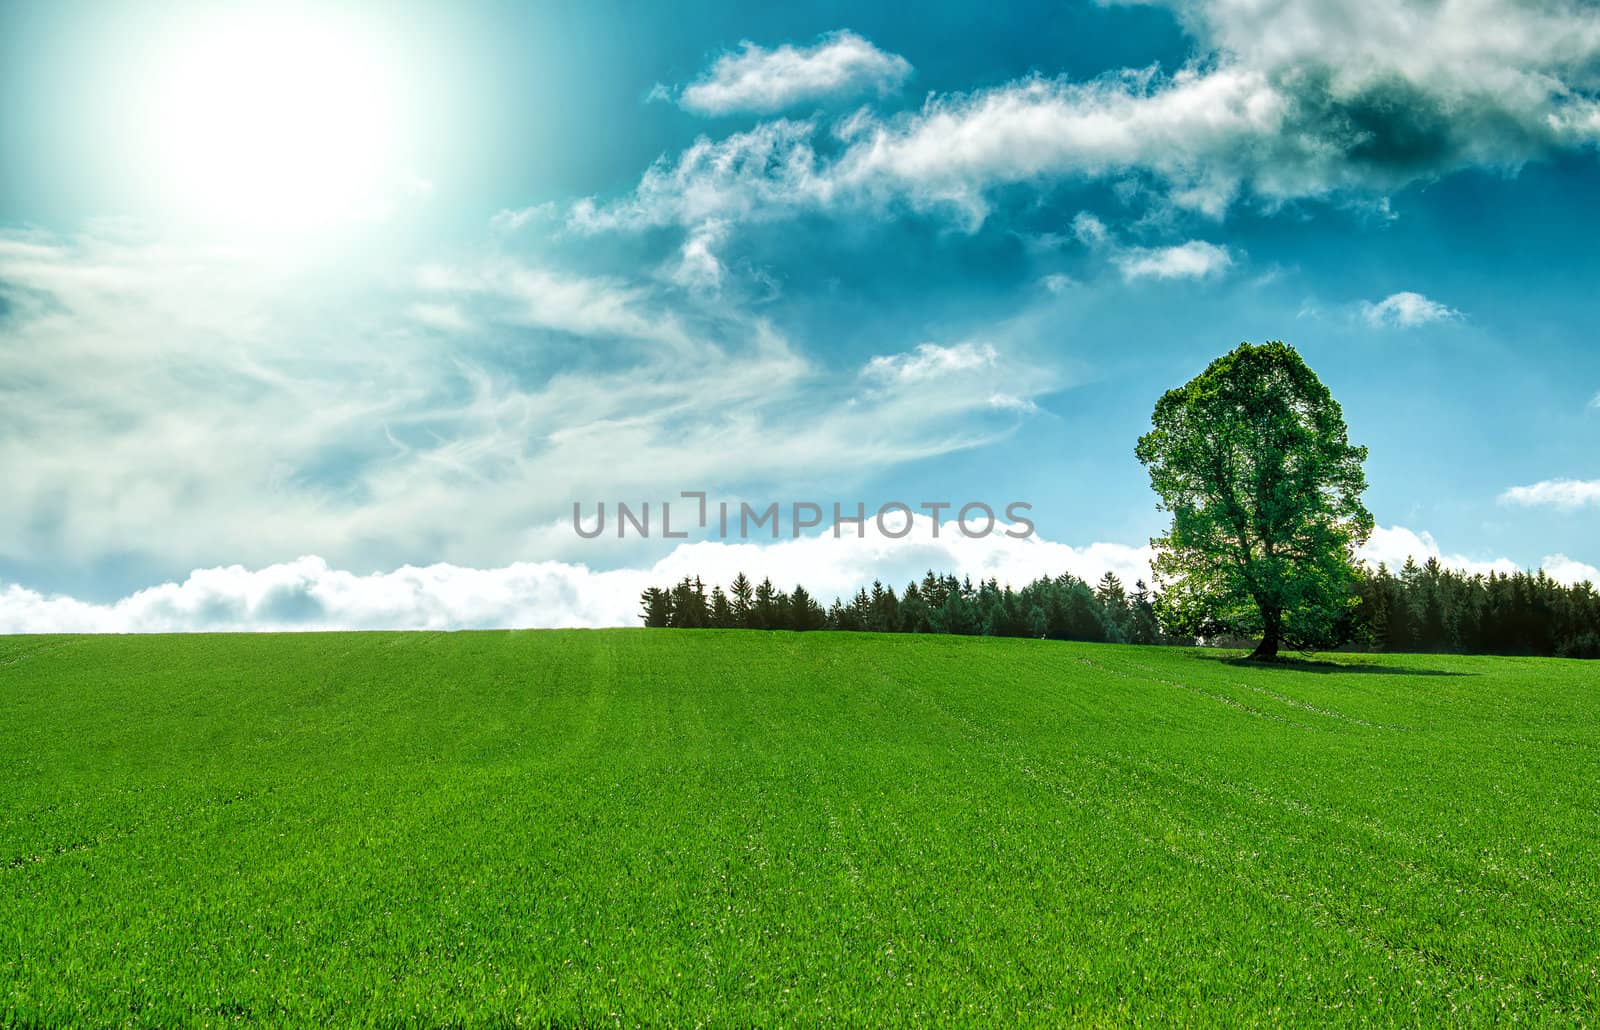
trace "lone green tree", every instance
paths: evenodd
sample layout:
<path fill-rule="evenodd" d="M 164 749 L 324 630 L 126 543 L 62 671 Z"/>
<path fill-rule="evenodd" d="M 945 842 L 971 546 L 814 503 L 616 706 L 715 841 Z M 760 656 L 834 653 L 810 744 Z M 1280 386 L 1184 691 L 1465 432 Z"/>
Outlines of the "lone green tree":
<path fill-rule="evenodd" d="M 1138 439 L 1136 452 L 1173 523 L 1166 534 L 1153 539 L 1158 615 L 1173 630 L 1198 636 L 1261 635 L 1252 659 L 1272 660 L 1284 645 L 1302 650 L 1339 644 L 1357 604 L 1355 552 L 1371 533 L 1374 519 L 1363 505 L 1365 447 L 1351 446 L 1340 405 L 1292 347 L 1275 340 L 1258 346 L 1246 343 L 1212 362 L 1201 375 L 1162 396 L 1154 409 L 1152 430 Z"/>

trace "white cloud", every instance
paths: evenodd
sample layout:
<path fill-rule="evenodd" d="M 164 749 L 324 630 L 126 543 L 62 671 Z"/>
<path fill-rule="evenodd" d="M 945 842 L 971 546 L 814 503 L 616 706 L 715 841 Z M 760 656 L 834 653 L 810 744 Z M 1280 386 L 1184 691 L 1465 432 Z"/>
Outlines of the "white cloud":
<path fill-rule="evenodd" d="M 454 333 L 466 333 L 472 331 L 477 327 L 461 310 L 457 305 L 451 304 L 417 303 L 410 306 L 409 312 L 418 323 L 441 332 Z"/>
<path fill-rule="evenodd" d="M 1487 574 L 1492 571 L 1502 574 L 1518 571 L 1519 566 L 1508 558 L 1474 559 L 1460 554 L 1448 555 L 1443 553 L 1433 536 L 1425 531 L 1419 532 L 1400 526 L 1387 527 L 1378 526 L 1373 531 L 1368 541 L 1358 552 L 1357 557 L 1374 568 L 1380 563 L 1386 564 L 1391 571 L 1396 571 L 1404 565 L 1408 557 L 1413 558 L 1420 564 L 1431 558 L 1439 560 L 1442 565 L 1471 574 Z"/>
<path fill-rule="evenodd" d="M 898 590 L 930 569 L 980 581 L 991 577 L 1018 587 L 1040 576 L 1070 572 L 1091 582 L 1109 570 L 1128 583 L 1149 578 L 1149 549 L 1102 542 L 1079 548 L 1037 539 L 1017 540 L 998 533 L 979 539 L 967 539 L 953 520 L 936 528 L 928 515 L 917 515 L 912 533 L 898 540 L 881 535 L 869 514 L 864 537 L 847 525 L 838 539 L 828 529 L 796 539 L 751 543 L 704 541 L 683 544 L 650 566 L 602 571 L 568 562 L 519 563 L 500 568 L 476 569 L 443 564 L 362 575 L 332 568 L 322 558 L 310 557 L 253 570 L 238 565 L 196 570 L 180 583 L 165 583 L 105 605 L 44 594 L 13 584 L 0 588 L 0 633 L 246 631 L 364 629 L 448 629 L 518 627 L 589 627 L 638 625 L 639 593 L 648 586 L 667 586 L 686 576 L 701 576 L 709 585 L 728 583 L 740 570 L 757 582 L 767 576 L 786 591 L 801 583 L 825 602 L 880 579 Z M 888 528 L 897 532 L 901 524 L 896 514 Z"/>
<path fill-rule="evenodd" d="M 990 395 L 988 402 L 990 406 L 997 409 L 1029 414 L 1037 413 L 1040 409 L 1032 400 L 1005 393 L 995 393 Z"/>
<path fill-rule="evenodd" d="M 1501 502 L 1523 506 L 1546 506 L 1565 511 L 1573 511 L 1591 504 L 1600 506 L 1600 480 L 1555 479 L 1543 481 L 1528 485 L 1514 486 L 1503 492 L 1500 497 Z"/>
<path fill-rule="evenodd" d="M 1441 303 L 1434 301 L 1419 293 L 1408 291 L 1393 293 L 1378 303 L 1362 302 L 1359 309 L 1366 322 L 1375 327 L 1391 326 L 1409 328 L 1434 322 L 1451 320 L 1461 317 L 1461 313 Z"/>
<path fill-rule="evenodd" d="M 627 587 L 615 587 L 627 577 L 592 573 L 582 566 L 551 562 L 519 564 L 485 571 L 442 564 L 363 576 L 331 568 L 319 557 L 306 557 L 256 570 L 235 566 L 196 570 L 181 583 L 167 583 L 138 592 L 111 604 L 89 604 L 69 597 L 47 596 L 13 585 L 0 592 L 0 630 L 10 633 L 75 632 L 147 632 L 486 628 L 521 625 L 559 627 L 619 624 Z"/>
<path fill-rule="evenodd" d="M 705 487 L 732 491 L 866 476 L 901 463 L 978 446 L 1015 432 L 1017 410 L 1058 383 L 1053 372 L 1010 356 L 1004 326 L 996 327 L 994 364 L 953 377 L 865 378 L 859 367 L 824 368 L 766 321 L 721 304 L 691 303 L 663 284 L 579 274 L 501 254 L 429 266 L 286 270 L 241 254 L 160 244 L 0 234 L 0 285 L 8 305 L 0 341 L 0 406 L 7 426 L 0 434 L 0 560 L 15 567 L 90 568 L 112 561 L 172 571 L 238 562 L 257 568 L 313 552 L 339 568 L 393 568 L 407 561 L 496 566 L 513 557 L 567 558 L 580 541 L 539 531 L 575 500 L 648 497 Z"/>
<path fill-rule="evenodd" d="M 197 570 L 181 581 L 154 586 L 105 605 L 45 594 L 14 584 L 0 584 L 0 633 L 248 631 L 370 629 L 560 628 L 638 625 L 639 593 L 648 586 L 668 586 L 686 576 L 700 576 L 708 586 L 725 585 L 739 572 L 789 590 L 798 582 L 825 603 L 878 580 L 899 590 L 929 569 L 979 581 L 991 578 L 1018 587 L 1041 576 L 1067 572 L 1091 582 L 1111 570 L 1127 584 L 1149 579 L 1150 548 L 1102 542 L 1076 547 L 1039 538 L 1013 539 L 1000 532 L 978 539 L 965 538 L 954 520 L 940 524 L 935 539 L 933 519 L 918 513 L 911 532 L 898 540 L 879 533 L 869 510 L 864 536 L 847 524 L 836 539 L 827 528 L 797 538 L 744 542 L 700 541 L 683 543 L 655 563 L 601 571 L 577 562 L 527 562 L 482 569 L 443 564 L 362 575 L 334 568 L 321 558 L 306 557 L 253 570 L 238 565 Z M 1470 573 L 1512 573 L 1518 566 L 1507 559 L 1481 560 L 1443 554 L 1430 534 L 1399 527 L 1379 527 L 1360 556 L 1374 566 L 1381 560 L 1397 571 L 1409 555 Z M 1600 569 L 1558 554 L 1545 557 L 1541 567 L 1562 583 L 1600 582 Z M 891 531 L 899 531 L 901 515 L 886 516 Z"/>
<path fill-rule="evenodd" d="M 618 202 L 602 205 L 591 199 L 576 203 L 569 218 L 574 228 L 588 232 L 666 225 L 699 226 L 711 220 L 742 222 L 784 216 L 803 208 L 824 206 L 837 189 L 824 175 L 811 144 L 816 122 L 779 119 L 715 141 L 702 135 L 674 161 L 662 156 L 646 172 L 632 194 Z"/>
<path fill-rule="evenodd" d="M 1546 556 L 1541 566 L 1549 576 L 1559 582 L 1567 584 L 1576 584 L 1586 582 L 1600 586 L 1600 569 L 1595 566 L 1572 559 L 1563 554 Z"/>
<path fill-rule="evenodd" d="M 682 346 L 687 334 L 677 320 L 652 309 L 646 289 L 615 278 L 576 276 L 506 258 L 497 258 L 476 263 L 458 265 L 430 264 L 418 272 L 417 285 L 426 294 L 487 305 L 496 321 L 533 328 L 545 328 L 582 336 L 630 339 Z"/>
<path fill-rule="evenodd" d="M 814 146 L 817 123 L 771 123 L 716 141 L 701 139 L 675 161 L 663 160 L 647 172 L 633 195 L 612 206 L 580 208 L 577 221 L 616 227 L 784 217 L 799 211 L 905 203 L 915 208 L 948 210 L 973 227 L 987 217 L 989 191 L 1011 184 L 1141 179 L 1163 203 L 1218 218 L 1242 198 L 1269 208 L 1288 201 L 1344 193 L 1373 200 L 1406 184 L 1470 167 L 1513 170 L 1527 161 L 1600 142 L 1600 21 L 1578 3 L 1524 4 L 1501 0 L 1404 1 L 1325 0 L 1264 4 L 1254 0 L 1174 0 L 1196 43 L 1192 61 L 1169 74 L 1158 68 L 1128 69 L 1085 82 L 1035 77 L 961 94 L 933 94 L 919 111 L 886 117 L 858 111 L 833 127 L 842 148 L 822 159 Z"/>
<path fill-rule="evenodd" d="M 1215 50 L 1252 66 L 1285 69 L 1301 63 L 1321 67 L 1335 76 L 1331 88 L 1346 90 L 1389 74 L 1418 85 L 1460 89 L 1464 100 L 1478 90 L 1498 89 L 1509 95 L 1506 102 L 1545 98 L 1556 83 L 1540 80 L 1541 73 L 1580 85 L 1593 85 L 1592 68 L 1584 68 L 1600 46 L 1600 27 L 1584 4 L 1562 0 L 1532 5 L 1493 0 L 1456 0 L 1443 4 L 1373 0 L 1332 0 L 1263 4 L 1256 0 L 1172 0 L 1170 6 Z"/>
<path fill-rule="evenodd" d="M 1080 83 L 1057 80 L 1030 79 L 965 95 L 932 97 L 920 112 L 862 127 L 830 171 L 832 179 L 868 193 L 903 195 L 917 207 L 953 209 L 975 225 L 988 213 L 986 193 L 997 186 L 1074 177 L 1109 178 L 1142 168 L 1167 181 L 1180 205 L 1218 215 L 1233 198 L 1243 173 L 1234 169 L 1233 150 L 1256 138 L 1268 138 L 1281 122 L 1281 103 L 1259 74 L 1227 71 L 1201 73 L 1185 69 L 1166 81 L 1147 69 Z"/>
<path fill-rule="evenodd" d="M 1199 240 L 1191 240 L 1177 245 L 1150 247 L 1132 245 L 1121 242 L 1096 215 L 1086 211 L 1074 216 L 1071 235 L 1093 252 L 1101 256 L 1118 268 L 1124 281 L 1129 282 L 1149 278 L 1162 280 L 1207 278 L 1224 272 L 1234 264 L 1234 255 L 1227 247 Z"/>
<path fill-rule="evenodd" d="M 678 255 L 678 263 L 669 276 L 673 281 L 686 289 L 712 294 L 721 288 L 725 269 L 713 248 L 726 236 L 726 227 L 723 222 L 713 219 L 696 228 L 685 241 Z"/>
<path fill-rule="evenodd" d="M 768 50 L 746 40 L 739 51 L 719 57 L 704 76 L 684 88 L 678 101 L 685 110 L 702 115 L 724 115 L 737 112 L 772 113 L 798 104 L 863 92 L 889 93 L 898 88 L 911 73 L 911 66 L 903 57 L 882 51 L 862 37 L 846 30 L 827 34 L 811 47 L 785 45 Z"/>
<path fill-rule="evenodd" d="M 1039 412 L 1034 398 L 1055 389 L 1058 381 L 1050 371 L 1034 366 L 986 342 L 967 341 L 947 346 L 926 342 L 907 352 L 872 357 L 860 370 L 860 379 L 865 388 L 856 405 L 861 412 L 892 420 L 913 419 L 921 409 L 964 411 L 975 417 L 985 414 L 1013 425 L 1019 417 Z"/>
<path fill-rule="evenodd" d="M 1233 259 L 1228 248 L 1202 241 L 1192 240 L 1180 245 L 1155 248 L 1132 247 L 1121 251 L 1113 259 L 1120 269 L 1125 280 L 1134 280 L 1142 278 L 1172 279 L 1185 278 L 1202 278 L 1217 274 L 1231 266 Z"/>
<path fill-rule="evenodd" d="M 1375 569 L 1380 562 L 1396 573 L 1410 557 L 1420 565 L 1431 558 L 1439 561 L 1443 566 L 1473 575 L 1487 575 L 1492 572 L 1504 575 L 1519 571 L 1520 565 L 1508 558 L 1473 558 L 1459 554 L 1444 554 L 1432 534 L 1397 526 L 1385 527 L 1380 526 L 1375 528 L 1367 543 L 1358 552 L 1357 557 Z M 1569 585 L 1587 581 L 1600 583 L 1600 576 L 1595 567 L 1570 558 L 1563 553 L 1544 556 L 1540 566 L 1551 578 Z"/>
<path fill-rule="evenodd" d="M 863 370 L 863 374 L 871 378 L 902 383 L 914 383 L 928 379 L 966 371 L 994 367 L 999 354 L 992 345 L 967 342 L 948 347 L 930 343 L 919 344 L 913 352 L 872 357 Z"/>
<path fill-rule="evenodd" d="M 1078 241 L 1090 247 L 1098 247 L 1109 243 L 1111 239 L 1109 231 L 1101 219 L 1086 210 L 1076 215 L 1072 224 L 1073 234 Z"/>
<path fill-rule="evenodd" d="M 559 216 L 559 211 L 552 201 L 518 209 L 504 209 L 496 213 L 490 220 L 490 227 L 498 233 L 507 234 L 515 233 L 530 223 L 554 219 Z"/>

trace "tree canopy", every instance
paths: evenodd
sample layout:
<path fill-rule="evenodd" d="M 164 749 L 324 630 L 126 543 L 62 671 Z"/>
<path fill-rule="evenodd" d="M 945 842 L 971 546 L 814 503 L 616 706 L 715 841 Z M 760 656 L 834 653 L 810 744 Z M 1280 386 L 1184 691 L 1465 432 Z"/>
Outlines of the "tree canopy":
<path fill-rule="evenodd" d="M 1374 520 L 1363 504 L 1365 447 L 1351 445 L 1340 405 L 1291 345 L 1275 341 L 1260 345 L 1244 344 L 1212 362 L 1199 376 L 1162 396 L 1155 406 L 1151 430 L 1140 438 L 1135 451 L 1173 523 L 1167 533 L 1152 540 L 1160 621 L 1177 631 L 1202 636 L 1259 634 L 1261 641 L 1253 656 L 1270 660 L 1284 644 L 1302 649 L 1337 645 L 1350 632 L 1359 573 L 1353 552 L 1370 534 Z"/>

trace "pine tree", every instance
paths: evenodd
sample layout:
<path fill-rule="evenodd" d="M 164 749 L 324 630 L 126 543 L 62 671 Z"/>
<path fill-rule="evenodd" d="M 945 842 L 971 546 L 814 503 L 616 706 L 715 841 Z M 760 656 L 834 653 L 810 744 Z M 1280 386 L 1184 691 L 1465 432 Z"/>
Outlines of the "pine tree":
<path fill-rule="evenodd" d="M 776 601 L 776 592 L 769 578 L 764 578 L 760 585 L 755 588 L 753 605 L 749 618 L 749 627 L 757 629 L 770 629 L 776 627 L 779 613 Z"/>
<path fill-rule="evenodd" d="M 1161 642 L 1161 635 L 1147 585 L 1140 578 L 1135 585 L 1135 590 L 1130 599 L 1130 613 L 1128 639 L 1130 643 L 1141 644 L 1153 644 Z"/>
<path fill-rule="evenodd" d="M 1106 639 L 1113 642 L 1125 642 L 1128 638 L 1128 614 L 1126 593 L 1120 579 L 1113 573 L 1107 570 L 1095 588 L 1095 596 L 1100 605 Z"/>
<path fill-rule="evenodd" d="M 892 586 L 884 587 L 875 580 L 872 604 L 872 614 L 870 628 L 877 632 L 898 632 L 900 628 L 899 600 Z"/>
<path fill-rule="evenodd" d="M 749 628 L 751 624 L 753 589 L 751 583 L 743 573 L 739 571 L 730 587 L 730 613 L 733 625 L 738 628 Z"/>
<path fill-rule="evenodd" d="M 671 624 L 671 597 L 668 591 L 655 587 L 651 587 L 644 590 L 641 596 L 642 611 L 641 616 L 646 627 L 657 628 L 665 628 Z"/>
<path fill-rule="evenodd" d="M 926 633 L 932 631 L 928 601 L 921 588 L 913 581 L 906 586 L 900 605 L 900 631 L 910 633 Z"/>
<path fill-rule="evenodd" d="M 789 627 L 797 631 L 807 631 L 821 629 L 825 622 L 825 614 L 818 604 L 802 586 L 797 585 L 789 598 L 790 613 Z"/>
<path fill-rule="evenodd" d="M 709 622 L 709 611 L 703 584 L 698 578 L 691 579 L 686 576 L 672 591 L 672 610 L 668 625 L 677 628 L 705 628 Z"/>

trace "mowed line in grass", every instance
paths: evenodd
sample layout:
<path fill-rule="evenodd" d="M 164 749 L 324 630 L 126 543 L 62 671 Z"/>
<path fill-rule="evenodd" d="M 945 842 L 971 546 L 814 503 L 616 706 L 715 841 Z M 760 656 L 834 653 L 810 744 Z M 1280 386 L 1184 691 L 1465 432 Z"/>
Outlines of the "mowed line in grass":
<path fill-rule="evenodd" d="M 1594 1023 L 1599 1005 L 1600 677 L 1584 662 L 1428 656 L 1347 656 L 1292 670 L 1226 664 L 1215 652 L 980 638 L 622 630 L 612 631 L 0 639 L 0 1023 L 178 1025 L 349 1023 L 741 1024 L 1127 1021 L 1484 1021 L 1509 1015 Z"/>

